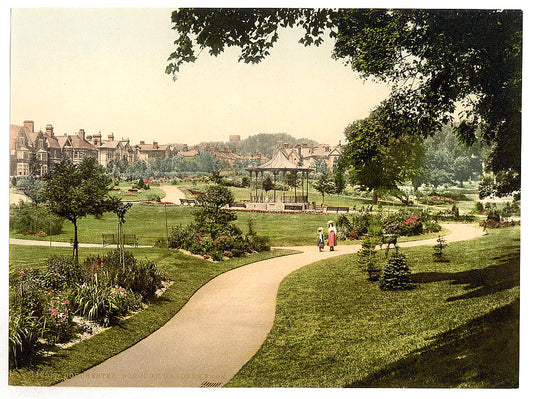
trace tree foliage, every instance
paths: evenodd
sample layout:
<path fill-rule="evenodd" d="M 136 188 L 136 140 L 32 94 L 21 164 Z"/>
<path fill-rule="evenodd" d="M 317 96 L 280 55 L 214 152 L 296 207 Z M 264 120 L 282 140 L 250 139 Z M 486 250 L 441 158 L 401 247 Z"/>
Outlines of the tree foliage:
<path fill-rule="evenodd" d="M 113 211 L 118 203 L 109 195 L 109 191 L 112 186 L 112 179 L 105 172 L 104 168 L 98 165 L 96 160 L 92 158 L 85 158 L 80 164 L 74 165 L 70 161 L 65 160 L 56 165 L 51 171 L 44 176 L 43 194 L 52 212 L 72 222 L 74 226 L 73 256 L 78 261 L 78 220 L 89 215 L 99 216 L 108 211 Z"/>
<path fill-rule="evenodd" d="M 230 223 L 236 219 L 236 214 L 222 208 L 234 201 L 234 196 L 230 189 L 221 185 L 210 185 L 204 193 L 198 195 L 196 199 L 201 206 L 198 210 L 194 211 L 194 218 L 198 231 L 209 233 L 214 240 L 220 232 L 225 232 L 231 227 Z"/>
<path fill-rule="evenodd" d="M 395 130 L 425 136 L 430 135 L 452 120 L 454 112 L 460 107 L 462 121 L 455 130 L 460 140 L 471 145 L 478 139 L 491 145 L 491 152 L 486 166 L 507 183 L 498 185 L 497 194 L 519 190 L 520 185 L 522 58 L 522 10 L 358 9 L 181 9 L 172 13 L 171 19 L 178 36 L 174 43 L 177 49 L 169 55 L 166 72 L 175 77 L 184 63 L 196 61 L 199 52 L 206 48 L 215 57 L 229 47 L 241 47 L 240 62 L 257 63 L 266 58 L 278 38 L 278 29 L 298 27 L 304 31 L 299 42 L 305 46 L 322 44 L 325 34 L 335 39 L 333 58 L 343 61 L 361 76 L 390 84 L 393 91 L 385 106 L 389 111 L 388 125 Z M 479 137 L 474 133 L 479 129 Z"/>
<path fill-rule="evenodd" d="M 419 136 L 393 131 L 387 126 L 386 119 L 388 114 L 377 108 L 368 118 L 354 122 L 345 129 L 345 133 L 348 143 L 339 159 L 338 164 L 339 173 L 343 170 L 348 170 L 350 182 L 354 185 L 358 185 L 365 189 L 374 191 L 373 204 L 377 203 L 377 190 L 382 189 L 392 190 L 397 189 L 399 184 L 411 179 L 420 173 L 423 151 L 422 140 Z"/>
<path fill-rule="evenodd" d="M 482 171 L 481 159 L 482 155 L 479 143 L 468 146 L 457 141 L 455 135 L 451 126 L 447 126 L 431 137 L 424 139 L 424 151 L 423 172 L 421 176 L 417 177 L 417 186 L 423 183 L 432 185 L 436 187 L 445 184 L 451 184 L 457 182 L 461 185 L 465 181 L 473 177 L 479 176 Z"/>
<path fill-rule="evenodd" d="M 335 182 L 330 180 L 327 173 L 322 173 L 319 177 L 317 181 L 312 184 L 313 188 L 319 192 L 322 196 L 322 203 L 324 203 L 324 200 L 325 194 L 332 194 L 334 193 L 336 188 L 335 183 Z"/>

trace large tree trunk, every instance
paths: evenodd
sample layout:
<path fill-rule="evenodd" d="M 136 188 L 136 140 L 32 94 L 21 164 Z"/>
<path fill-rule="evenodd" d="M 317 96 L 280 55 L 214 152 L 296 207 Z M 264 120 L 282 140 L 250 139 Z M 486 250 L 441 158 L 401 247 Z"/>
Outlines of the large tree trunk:
<path fill-rule="evenodd" d="M 378 201 L 378 193 L 376 188 L 374 188 L 373 191 L 373 199 L 372 201 L 373 205 L 377 205 Z"/>

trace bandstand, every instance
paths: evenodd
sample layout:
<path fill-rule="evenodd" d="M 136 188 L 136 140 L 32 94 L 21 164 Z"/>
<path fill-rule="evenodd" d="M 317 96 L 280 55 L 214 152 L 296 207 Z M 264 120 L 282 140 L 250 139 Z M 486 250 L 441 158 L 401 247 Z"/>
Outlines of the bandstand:
<path fill-rule="evenodd" d="M 271 159 L 263 164 L 256 167 L 247 168 L 250 174 L 250 202 L 245 206 L 249 209 L 264 210 L 304 210 L 309 208 L 308 194 L 309 184 L 309 172 L 313 170 L 291 162 L 279 146 L 275 151 Z M 287 173 L 295 173 L 297 184 L 294 185 L 294 193 L 290 189 L 290 194 L 278 192 L 276 185 L 279 177 L 283 180 Z M 268 174 L 272 174 L 274 186 L 272 195 L 263 189 L 263 180 Z"/>

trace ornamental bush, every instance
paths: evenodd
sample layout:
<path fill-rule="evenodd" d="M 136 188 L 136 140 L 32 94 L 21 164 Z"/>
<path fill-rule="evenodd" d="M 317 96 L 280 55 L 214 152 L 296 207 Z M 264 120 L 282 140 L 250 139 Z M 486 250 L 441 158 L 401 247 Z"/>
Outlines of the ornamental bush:
<path fill-rule="evenodd" d="M 374 249 L 377 243 L 375 239 L 368 238 L 363 241 L 361 249 L 357 252 L 356 257 L 356 263 L 363 272 L 368 274 L 368 281 L 378 281 L 381 273 L 381 269 L 378 265 L 377 258 L 377 251 Z"/>
<path fill-rule="evenodd" d="M 126 251 L 121 252 L 118 248 L 109 252 L 103 256 L 93 256 L 86 258 L 81 267 L 82 273 L 85 277 L 83 283 L 91 283 L 95 282 L 105 284 L 109 286 L 119 286 L 140 295 L 143 300 L 154 294 L 158 288 L 162 287 L 162 281 L 167 277 L 159 270 L 154 262 L 149 260 L 140 260 L 134 257 L 133 253 Z"/>
<path fill-rule="evenodd" d="M 71 296 L 74 312 L 87 319 L 99 322 L 104 326 L 108 326 L 116 323 L 119 317 L 140 308 L 142 303 L 142 298 L 131 291 L 119 286 L 112 287 L 106 284 L 90 283 L 86 283 L 77 286 L 72 292 Z"/>
<path fill-rule="evenodd" d="M 383 290 L 409 290 L 414 288 L 414 285 L 409 276 L 410 272 L 406 262 L 406 257 L 397 251 L 388 261 L 384 268 L 380 281 L 380 288 Z"/>
<path fill-rule="evenodd" d="M 9 225 L 10 229 L 20 234 L 36 234 L 40 232 L 44 232 L 48 235 L 56 235 L 61 233 L 63 225 L 64 219 L 52 213 L 47 206 L 34 204 L 21 201 L 17 204 L 10 205 L 10 216 Z"/>
<path fill-rule="evenodd" d="M 216 261 L 222 260 L 227 257 L 235 257 L 256 251 L 264 251 L 270 249 L 267 238 L 258 236 L 250 224 L 248 234 L 244 234 L 233 222 L 236 218 L 236 214 L 223 208 L 235 200 L 230 190 L 223 186 L 217 185 L 208 187 L 205 193 L 198 195 L 197 199 L 202 206 L 194 212 L 194 222 L 186 226 L 179 225 L 172 228 L 168 240 L 169 248 L 183 249 Z"/>
<path fill-rule="evenodd" d="M 64 291 L 64 277 L 48 273 L 41 273 L 29 267 L 10 274 L 9 301 L 9 361 L 10 367 L 17 367 L 23 360 L 31 359 L 31 355 L 37 352 L 41 346 L 40 339 L 51 344 L 68 340 L 73 336 L 74 332 L 70 302 L 68 300 Z"/>

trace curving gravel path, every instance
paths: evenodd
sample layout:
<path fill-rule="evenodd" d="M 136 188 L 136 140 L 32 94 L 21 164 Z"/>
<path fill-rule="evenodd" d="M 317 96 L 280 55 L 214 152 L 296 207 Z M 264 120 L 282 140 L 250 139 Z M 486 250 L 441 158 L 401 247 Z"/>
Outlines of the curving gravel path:
<path fill-rule="evenodd" d="M 258 350 L 272 327 L 275 313 L 277 290 L 282 279 L 293 271 L 316 261 L 356 252 L 360 245 L 341 245 L 333 252 L 318 252 L 316 247 L 294 247 L 303 253 L 258 262 L 227 272 L 215 278 L 198 290 L 184 307 L 166 324 L 154 333 L 130 348 L 77 376 L 58 384 L 62 386 L 183 387 L 203 387 L 224 386 Z M 446 237 L 447 243 L 476 238 L 484 234 L 482 230 L 472 225 L 447 224 L 442 226 L 451 232 Z M 402 243 L 402 247 L 436 244 L 436 239 L 425 240 Z"/>
<path fill-rule="evenodd" d="M 176 204 L 180 204 L 180 199 L 185 199 L 186 197 L 184 193 L 181 190 L 174 186 L 162 186 L 158 188 L 165 192 L 165 195 L 164 200 L 167 202 L 171 202 Z"/>

